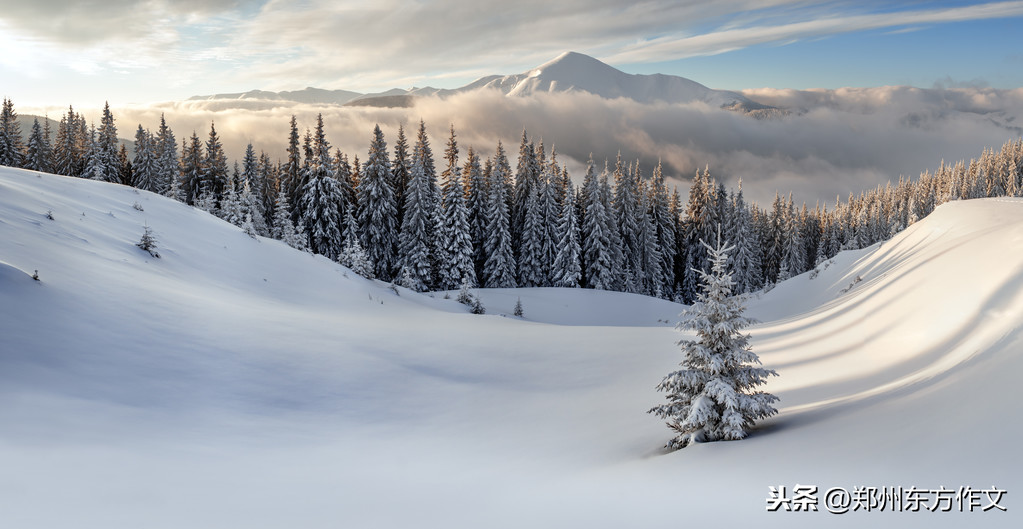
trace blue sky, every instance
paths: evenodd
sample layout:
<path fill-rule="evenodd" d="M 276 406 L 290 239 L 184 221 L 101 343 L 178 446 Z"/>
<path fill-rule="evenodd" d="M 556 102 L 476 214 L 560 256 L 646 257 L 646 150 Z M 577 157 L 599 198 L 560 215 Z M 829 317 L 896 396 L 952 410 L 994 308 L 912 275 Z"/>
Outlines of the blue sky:
<path fill-rule="evenodd" d="M 569 50 L 590 54 L 629 73 L 674 73 L 716 88 L 793 88 L 900 85 L 926 87 L 964 84 L 1008 88 L 1023 87 L 1023 2 L 887 2 L 723 1 L 713 2 L 569 0 L 553 4 L 540 0 L 459 2 L 448 0 L 415 2 L 306 0 L 301 2 L 214 0 L 84 1 L 40 0 L 33 2 L 6 2 L 0 15 L 0 91 L 20 105 L 82 105 L 142 103 L 183 99 L 191 95 L 259 89 L 342 88 L 366 92 L 408 86 L 457 87 L 485 74 L 522 72 Z"/>

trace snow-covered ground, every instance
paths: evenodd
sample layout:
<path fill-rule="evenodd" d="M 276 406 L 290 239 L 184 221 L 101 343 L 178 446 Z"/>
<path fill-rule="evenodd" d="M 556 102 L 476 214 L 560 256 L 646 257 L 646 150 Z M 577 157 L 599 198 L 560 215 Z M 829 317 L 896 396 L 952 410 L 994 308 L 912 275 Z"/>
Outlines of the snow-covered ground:
<path fill-rule="evenodd" d="M 1021 521 L 1019 377 L 1023 370 L 1023 201 L 983 200 L 947 204 L 892 240 L 866 250 L 842 253 L 817 274 L 799 276 L 750 302 L 754 351 L 781 376 L 770 381 L 781 411 L 744 441 L 703 444 L 665 455 L 659 447 L 672 436 L 660 420 L 643 412 L 664 399 L 653 387 L 681 359 L 673 326 L 681 306 L 640 296 L 583 290 L 523 289 L 480 291 L 488 314 L 476 316 L 452 300 L 420 295 L 356 276 L 331 261 L 295 251 L 276 241 L 254 238 L 210 215 L 155 195 L 107 184 L 0 167 L 0 527 L 36 528 L 635 527 L 754 524 L 766 527 L 1012 527 Z M 899 487 L 1005 489 L 1000 511 L 961 513 L 925 512 L 826 512 L 823 495 L 829 487 Z M 819 487 L 820 512 L 767 512 L 769 486 L 786 486 L 788 498 L 797 484 Z M 147 224 L 157 237 L 159 260 L 135 247 Z M 523 302 L 524 318 L 511 316 L 517 298 Z"/>

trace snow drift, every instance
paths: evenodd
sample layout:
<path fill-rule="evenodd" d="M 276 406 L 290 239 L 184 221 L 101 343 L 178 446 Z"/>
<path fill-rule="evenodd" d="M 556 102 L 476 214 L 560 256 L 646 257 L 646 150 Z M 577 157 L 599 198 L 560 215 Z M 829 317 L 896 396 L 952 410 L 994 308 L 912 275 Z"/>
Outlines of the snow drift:
<path fill-rule="evenodd" d="M 1023 315 L 1023 201 L 981 200 L 946 204 L 892 240 L 868 249 L 841 254 L 818 271 L 789 280 L 750 303 L 750 314 L 764 322 L 752 329 L 754 351 L 779 375 L 764 388 L 780 397 L 779 413 L 742 442 L 700 444 L 666 455 L 659 448 L 671 435 L 659 420 L 643 413 L 663 397 L 652 388 L 680 360 L 673 325 L 681 306 L 638 296 L 585 290 L 523 289 L 479 291 L 488 314 L 477 317 L 452 300 L 425 296 L 357 277 L 340 265 L 246 233 L 205 213 L 159 196 L 114 185 L 0 167 L 0 469 L 0 512 L 11 527 L 141 527 L 644 527 L 716 522 L 792 527 L 848 526 L 1001 527 L 1018 524 L 1020 477 L 1013 458 L 1021 430 L 1016 409 Z M 766 512 L 768 486 L 840 487 L 1006 488 L 1005 512 L 849 512 Z M 147 225 L 153 230 L 161 257 L 157 260 L 135 246 Z M 510 316 L 517 299 L 524 303 L 524 319 Z"/>

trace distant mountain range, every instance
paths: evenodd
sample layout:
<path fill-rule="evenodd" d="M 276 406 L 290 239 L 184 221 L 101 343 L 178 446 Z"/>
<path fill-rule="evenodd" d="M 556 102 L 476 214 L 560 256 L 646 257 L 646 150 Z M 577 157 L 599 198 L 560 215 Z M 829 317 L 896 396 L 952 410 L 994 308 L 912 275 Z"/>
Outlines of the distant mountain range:
<path fill-rule="evenodd" d="M 566 52 L 549 62 L 520 74 L 486 76 L 460 88 L 452 89 L 440 89 L 429 87 L 405 89 L 393 89 L 383 92 L 366 94 L 345 90 L 327 90 L 309 87 L 303 90 L 276 92 L 257 90 L 246 92 L 190 97 L 194 101 L 216 101 L 222 104 L 235 100 L 241 105 L 252 100 L 352 106 L 408 107 L 414 104 L 415 97 L 436 95 L 442 97 L 482 89 L 498 90 L 508 96 L 526 97 L 539 93 L 585 92 L 609 99 L 624 98 L 643 103 L 680 103 L 703 102 L 713 106 L 751 113 L 761 113 L 776 110 L 772 107 L 755 102 L 736 92 L 712 89 L 694 81 L 678 76 L 660 74 L 646 75 L 625 73 L 592 57 L 574 52 Z"/>

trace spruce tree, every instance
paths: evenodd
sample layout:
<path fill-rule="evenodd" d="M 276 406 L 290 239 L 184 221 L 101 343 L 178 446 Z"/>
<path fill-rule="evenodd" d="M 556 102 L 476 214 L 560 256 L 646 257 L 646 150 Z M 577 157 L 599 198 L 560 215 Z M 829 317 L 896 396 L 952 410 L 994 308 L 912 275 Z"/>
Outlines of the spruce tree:
<path fill-rule="evenodd" d="M 530 208 L 533 194 L 538 191 L 539 173 L 535 147 L 529 140 L 527 133 L 523 129 L 515 175 L 514 188 L 514 198 L 510 208 L 513 249 L 521 264 L 522 239 Z M 536 200 L 532 204 L 537 204 Z"/>
<path fill-rule="evenodd" d="M 425 158 L 420 152 L 421 146 L 417 144 L 410 171 L 410 180 L 406 188 L 405 203 L 406 209 L 404 213 L 399 239 L 400 279 L 402 286 L 420 292 L 428 290 L 432 282 L 433 273 L 432 262 L 432 254 L 434 250 L 433 235 L 436 222 L 432 201 L 432 183 L 427 173 Z"/>
<path fill-rule="evenodd" d="M 497 153 L 497 161 L 494 165 L 488 185 L 489 193 L 487 204 L 487 225 L 484 246 L 485 258 L 482 281 L 486 288 L 511 288 L 516 286 L 515 275 L 515 259 L 512 247 L 506 175 L 505 171 L 510 171 L 506 159 L 502 161 L 503 151 L 499 142 Z"/>
<path fill-rule="evenodd" d="M 385 141 L 381 130 L 377 124 L 374 130 L 368 157 L 361 180 L 358 184 L 359 222 L 361 229 L 361 241 L 374 265 L 375 276 L 384 281 L 391 281 L 397 268 L 396 249 L 398 242 L 398 231 L 395 221 L 397 215 L 395 198 L 390 185 L 390 163 Z"/>
<path fill-rule="evenodd" d="M 626 255 L 623 250 L 623 243 L 620 230 L 618 226 L 619 219 L 615 217 L 611 187 L 608 179 L 609 173 L 606 159 L 605 166 L 599 178 L 599 199 L 605 212 L 603 217 L 605 222 L 604 231 L 607 235 L 609 243 L 608 247 L 610 256 L 610 281 L 605 288 L 611 290 L 621 291 L 626 289 L 628 276 Z"/>
<path fill-rule="evenodd" d="M 524 208 L 525 215 L 522 230 L 518 261 L 518 282 L 521 287 L 533 287 L 542 286 L 547 278 L 543 265 L 543 235 L 544 227 L 539 195 L 541 191 L 538 186 L 533 186 Z"/>
<path fill-rule="evenodd" d="M 117 155 L 118 147 L 117 129 L 108 103 L 105 103 L 100 126 L 97 130 L 95 145 L 93 155 L 95 159 L 93 169 L 91 173 L 91 178 L 104 181 L 127 184 L 129 182 L 121 182 L 120 165 Z"/>
<path fill-rule="evenodd" d="M 399 125 L 397 137 L 394 148 L 394 158 L 392 164 L 391 177 L 390 181 L 393 192 L 396 199 L 396 207 L 398 214 L 396 221 L 396 225 L 400 227 L 403 222 L 403 216 L 405 209 L 405 192 L 410 179 L 408 142 L 404 132 L 403 125 Z"/>
<path fill-rule="evenodd" d="M 761 265 L 756 233 L 752 221 L 752 217 L 744 199 L 741 178 L 734 199 L 734 208 L 735 214 L 734 229 L 736 238 L 734 242 L 735 250 L 732 260 L 732 269 L 734 273 L 735 292 L 740 294 L 754 291 L 761 286 L 759 281 Z"/>
<path fill-rule="evenodd" d="M 5 97 L 0 108 L 0 165 L 12 167 L 19 167 L 23 166 L 24 150 L 20 127 L 12 100 Z"/>
<path fill-rule="evenodd" d="M 158 185 L 158 161 L 155 154 L 153 138 L 149 132 L 143 129 L 140 123 L 135 135 L 135 155 L 133 163 L 133 180 L 130 184 L 136 188 L 156 192 Z"/>
<path fill-rule="evenodd" d="M 228 181 L 228 170 L 226 156 L 221 142 L 215 128 L 215 124 L 211 122 L 210 132 L 205 145 L 205 156 L 202 166 L 202 185 L 218 200 L 225 191 Z"/>
<path fill-rule="evenodd" d="M 458 163 L 458 152 L 454 129 L 452 125 L 450 137 L 445 153 L 447 165 L 443 173 L 442 203 L 438 247 L 438 271 L 439 288 L 443 290 L 455 289 L 462 281 L 468 279 L 474 286 L 476 282 L 475 269 L 472 258 L 472 243 L 469 232 L 468 213 L 465 203 L 464 189 L 461 182 L 461 172 Z"/>
<path fill-rule="evenodd" d="M 183 142 L 180 166 L 182 187 L 185 203 L 192 205 L 198 200 L 203 185 L 204 163 L 202 151 L 202 143 L 194 130 L 189 140 Z"/>
<path fill-rule="evenodd" d="M 320 170 L 315 170 L 311 178 L 305 185 L 301 195 L 302 199 L 303 222 L 308 232 L 310 249 L 315 253 L 322 255 L 332 260 L 338 260 L 342 250 L 342 221 L 340 214 L 343 198 L 337 182 L 330 174 Z"/>
<path fill-rule="evenodd" d="M 805 253 L 799 220 L 794 211 L 791 196 L 783 219 L 783 243 L 782 258 L 779 270 L 778 280 L 783 281 L 804 272 L 804 261 Z"/>
<path fill-rule="evenodd" d="M 304 236 L 301 231 L 297 230 L 291 219 L 291 212 L 286 192 L 282 189 L 278 194 L 275 204 L 273 223 L 273 238 L 280 240 L 292 247 L 297 249 L 304 250 L 305 248 Z"/>
<path fill-rule="evenodd" d="M 579 225 L 576 217 L 575 196 L 570 183 L 562 204 L 560 220 L 558 224 L 558 251 L 553 263 L 551 276 L 553 286 L 574 288 L 579 287 L 582 276 L 580 234 Z"/>
<path fill-rule="evenodd" d="M 312 153 L 308 166 L 302 170 L 305 183 L 301 192 L 301 205 L 299 209 L 303 223 L 308 231 L 310 249 L 314 252 L 325 256 L 332 260 L 338 260 L 342 250 L 342 220 L 341 213 L 344 208 L 344 196 L 340 185 L 334 178 L 333 160 L 330 154 L 330 146 L 324 135 L 322 115 L 318 115 L 317 124 L 311 145 Z"/>
<path fill-rule="evenodd" d="M 651 197 L 640 182 L 639 194 L 640 198 L 640 206 L 637 212 L 639 219 L 639 243 L 642 250 L 640 268 L 642 275 L 642 292 L 648 295 L 659 297 L 664 296 L 664 286 L 665 282 L 662 267 L 661 249 L 659 245 L 658 236 L 652 213 Z"/>
<path fill-rule="evenodd" d="M 289 131 L 287 153 L 287 160 L 281 171 L 281 187 L 288 196 L 289 202 L 293 203 L 299 198 L 298 196 L 301 190 L 300 186 L 301 156 L 300 139 L 298 131 L 296 116 L 292 114 L 289 126 Z"/>
<path fill-rule="evenodd" d="M 54 170 L 56 174 L 67 176 L 76 176 L 80 174 L 78 170 L 79 163 L 82 153 L 78 151 L 79 142 L 77 136 L 79 131 L 77 115 L 70 106 L 68 112 L 63 116 L 58 126 L 54 149 Z"/>
<path fill-rule="evenodd" d="M 344 201 L 344 209 L 351 209 L 353 217 L 357 216 L 358 206 L 355 183 L 353 179 L 352 169 L 347 156 L 338 150 L 335 156 L 335 178 L 338 182 L 341 190 Z"/>
<path fill-rule="evenodd" d="M 662 293 L 666 296 L 673 290 L 673 267 L 677 249 L 675 243 L 675 223 L 671 216 L 670 200 L 664 181 L 662 165 L 659 161 L 653 172 L 650 190 L 650 217 L 656 231 L 656 241 L 660 254 L 659 272 L 662 281 L 659 287 Z"/>
<path fill-rule="evenodd" d="M 128 157 L 126 145 L 122 143 L 119 148 L 116 160 L 117 158 L 118 181 L 126 185 L 130 185 L 133 180 L 133 167 L 131 162 Z"/>
<path fill-rule="evenodd" d="M 177 199 L 178 197 L 172 195 L 170 190 L 177 178 L 178 170 L 177 142 L 173 132 L 167 124 L 163 115 L 161 113 L 160 124 L 153 142 L 154 155 L 156 159 L 155 173 L 156 173 L 157 192 Z"/>
<path fill-rule="evenodd" d="M 38 119 L 35 119 L 33 124 L 28 143 L 26 156 L 24 162 L 24 168 L 41 172 L 52 172 L 52 152 L 47 135 L 44 135 L 43 130 L 39 123 Z"/>
<path fill-rule="evenodd" d="M 464 181 L 467 188 L 466 193 L 466 205 L 468 213 L 469 233 L 472 246 L 474 267 L 478 278 L 482 278 L 483 267 L 486 257 L 484 246 L 486 237 L 487 219 L 487 204 L 489 191 L 484 173 L 481 167 L 479 158 L 471 146 L 467 152 L 467 160 L 463 168 Z"/>
<path fill-rule="evenodd" d="M 613 256 L 611 249 L 611 241 L 607 228 L 610 223 L 604 201 L 602 197 L 600 182 L 594 175 L 592 156 L 588 163 L 583 192 L 586 206 L 583 213 L 582 234 L 582 255 L 585 266 L 586 287 L 602 290 L 610 290 L 614 285 Z"/>
<path fill-rule="evenodd" d="M 343 247 L 339 260 L 342 265 L 348 267 L 354 272 L 364 277 L 372 279 L 374 276 L 374 269 L 373 265 L 360 242 L 358 232 L 358 226 L 352 213 L 352 208 L 348 208 L 345 212 L 344 216 Z"/>
<path fill-rule="evenodd" d="M 558 198 L 559 190 L 560 171 L 558 167 L 552 164 L 548 164 L 543 171 L 541 179 L 538 183 L 540 191 L 539 195 L 540 239 L 540 259 L 543 281 L 539 286 L 552 286 L 554 281 L 552 270 L 553 265 L 558 253 L 558 244 L 560 239 L 559 224 L 561 217 L 561 203 Z"/>
<path fill-rule="evenodd" d="M 665 392 L 668 402 L 647 411 L 667 420 L 667 425 L 678 434 L 665 445 L 670 449 L 684 448 L 693 442 L 743 439 L 756 420 L 774 415 L 778 411 L 771 405 L 778 400 L 774 395 L 753 389 L 766 382 L 767 376 L 778 376 L 775 371 L 759 367 L 760 361 L 749 345 L 749 335 L 741 332 L 754 321 L 743 315 L 744 309 L 740 299 L 732 294 L 733 281 L 727 267 L 728 253 L 733 247 L 725 247 L 719 237 L 715 248 L 700 240 L 710 256 L 711 272 L 700 271 L 701 287 L 697 302 L 682 312 L 682 319 L 677 328 L 681 331 L 695 331 L 696 339 L 684 339 L 679 342 L 683 352 L 682 369 L 667 374 L 657 386 L 657 390 Z"/>
<path fill-rule="evenodd" d="M 104 156 L 96 139 L 96 130 L 94 125 L 91 124 L 85 136 L 86 140 L 86 147 L 84 156 L 85 164 L 81 174 L 82 178 L 101 181 L 106 181 L 106 171 L 105 167 Z"/>
<path fill-rule="evenodd" d="M 640 229 L 636 182 L 633 171 L 625 169 L 619 152 L 613 173 L 614 183 L 613 212 L 621 239 L 621 248 L 625 258 L 624 268 L 626 284 L 634 284 L 640 281 L 642 273 L 642 265 L 641 261 L 643 249 L 640 239 Z M 637 291 L 634 287 L 631 291 Z"/>

